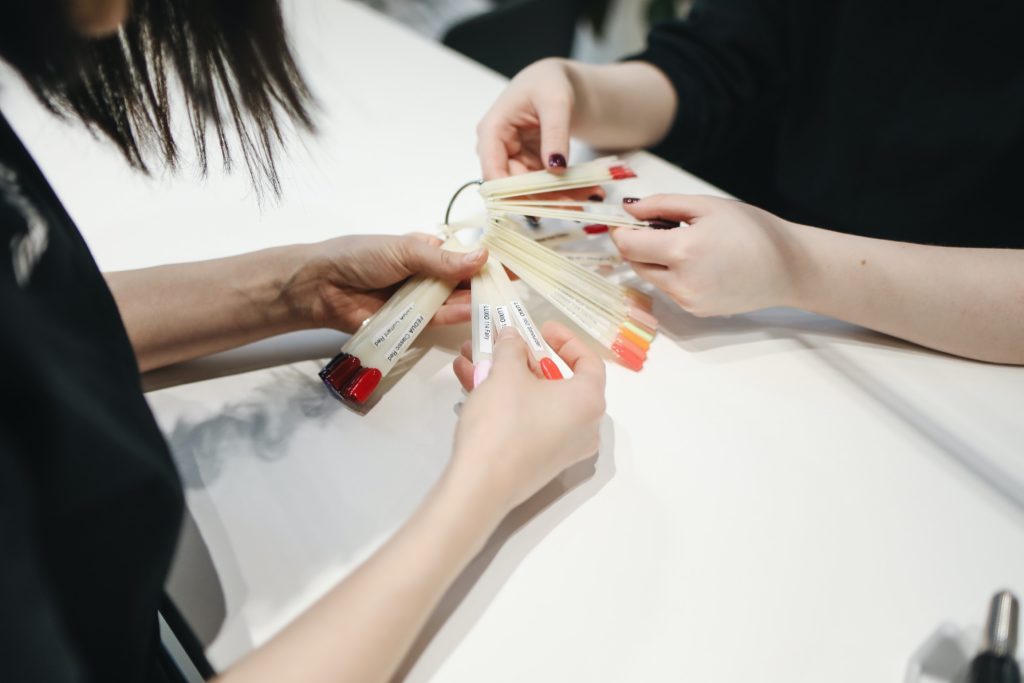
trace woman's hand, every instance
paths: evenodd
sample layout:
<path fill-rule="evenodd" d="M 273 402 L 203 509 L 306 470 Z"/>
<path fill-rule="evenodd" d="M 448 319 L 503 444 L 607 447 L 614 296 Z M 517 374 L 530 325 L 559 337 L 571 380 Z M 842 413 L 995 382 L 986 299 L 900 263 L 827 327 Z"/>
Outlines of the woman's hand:
<path fill-rule="evenodd" d="M 464 404 L 456 433 L 454 451 L 449 477 L 479 490 L 483 501 L 499 518 L 531 496 L 569 466 L 595 454 L 599 445 L 598 430 L 604 411 L 605 368 L 602 360 L 563 326 L 550 322 L 543 327 L 543 335 L 551 347 L 573 370 L 573 377 L 561 380 L 545 380 L 530 369 L 528 349 L 516 331 L 507 329 L 498 336 L 494 349 L 493 366 L 486 380 L 479 385 Z M 473 366 L 468 345 L 454 364 L 456 375 L 467 390 L 472 387 Z"/>
<path fill-rule="evenodd" d="M 557 169 L 566 167 L 569 151 L 570 125 L 576 97 L 573 84 L 570 79 L 566 59 L 550 58 L 534 63 L 515 76 L 478 125 L 477 129 L 478 141 L 477 150 L 480 157 L 484 179 L 488 180 L 546 168 Z"/>
<path fill-rule="evenodd" d="M 799 251 L 795 225 L 757 208 L 737 201 L 703 196 L 675 195 L 655 195 L 623 206 L 627 211 L 643 221 L 658 218 L 683 221 L 689 225 L 667 230 L 615 228 L 612 238 L 624 259 L 628 261 L 641 278 L 664 291 L 686 310 L 698 316 L 735 314 L 773 306 L 795 305 L 798 278 Z"/>
<path fill-rule="evenodd" d="M 346 236 L 302 247 L 305 257 L 297 273 L 283 285 L 290 307 L 311 326 L 353 331 L 384 304 L 400 283 L 411 275 L 424 274 L 451 281 L 462 281 L 470 277 L 486 262 L 487 254 L 482 249 L 466 254 L 441 249 L 441 240 L 424 234 L 412 234 L 404 236 Z M 438 325 L 464 322 L 470 318 L 469 296 L 467 290 L 457 290 L 440 310 L 434 320 Z"/>

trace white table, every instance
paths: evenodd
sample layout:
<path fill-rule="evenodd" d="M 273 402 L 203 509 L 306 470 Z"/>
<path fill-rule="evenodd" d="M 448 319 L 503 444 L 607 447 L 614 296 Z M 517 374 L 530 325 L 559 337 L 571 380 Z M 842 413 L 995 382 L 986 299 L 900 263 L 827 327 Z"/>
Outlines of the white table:
<path fill-rule="evenodd" d="M 610 366 L 604 444 L 596 464 L 568 472 L 513 517 L 450 593 L 410 662 L 410 681 L 892 681 L 900 679 L 912 654 L 944 622 L 977 627 L 990 592 L 1005 586 L 1024 593 L 1024 370 L 957 360 L 830 320 L 783 309 L 724 319 L 695 319 L 658 300 L 656 312 L 665 325 L 641 374 Z M 327 398 L 314 373 L 342 340 L 331 331 L 293 335 L 150 376 L 150 401 L 183 467 L 192 519 L 172 586 L 208 639 L 213 663 L 224 666 L 267 638 L 373 550 L 411 511 L 445 465 L 461 394 L 448 366 L 464 329 L 433 336 L 434 345 L 368 416 L 357 416 Z M 322 103 L 321 136 L 291 150 L 284 202 L 259 211 L 243 178 L 145 180 L 81 129 L 49 118 L 9 73 L 0 79 L 0 105 L 47 173 L 105 269 L 205 258 L 348 232 L 398 232 L 435 226 L 452 189 L 476 174 L 473 125 L 504 84 L 500 78 L 361 8 L 333 0 L 303 0 L 288 10 L 301 60 Z M 633 159 L 641 178 L 616 190 L 627 193 L 714 190 L 685 173 L 643 153 Z"/>

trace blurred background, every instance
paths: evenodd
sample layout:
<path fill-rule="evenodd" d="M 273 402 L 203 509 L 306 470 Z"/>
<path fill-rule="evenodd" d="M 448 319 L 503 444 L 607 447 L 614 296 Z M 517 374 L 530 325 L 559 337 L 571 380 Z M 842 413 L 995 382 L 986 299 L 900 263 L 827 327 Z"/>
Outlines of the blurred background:
<path fill-rule="evenodd" d="M 643 49 L 649 25 L 657 21 L 685 15 L 693 0 L 360 0 L 426 36 L 442 43 L 502 74 L 510 77 L 532 62 L 550 56 L 571 57 L 590 62 L 609 62 Z"/>

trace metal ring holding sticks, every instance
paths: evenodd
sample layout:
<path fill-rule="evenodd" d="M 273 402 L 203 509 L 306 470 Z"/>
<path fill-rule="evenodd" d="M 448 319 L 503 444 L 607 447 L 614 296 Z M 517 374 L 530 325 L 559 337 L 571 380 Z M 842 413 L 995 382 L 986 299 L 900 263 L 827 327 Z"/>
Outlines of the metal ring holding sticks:
<path fill-rule="evenodd" d="M 484 180 L 473 180 L 462 185 L 454 194 L 451 198 L 445 212 L 444 223 L 445 227 L 449 225 L 450 213 L 455 202 L 461 193 L 466 189 L 474 185 L 482 185 Z"/>

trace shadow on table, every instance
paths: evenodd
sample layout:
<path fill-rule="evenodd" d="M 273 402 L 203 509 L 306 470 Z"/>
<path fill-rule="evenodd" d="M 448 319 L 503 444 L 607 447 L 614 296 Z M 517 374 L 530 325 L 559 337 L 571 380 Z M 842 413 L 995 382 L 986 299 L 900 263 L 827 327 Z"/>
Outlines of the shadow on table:
<path fill-rule="evenodd" d="M 614 422 L 606 415 L 601 426 L 601 450 L 599 455 L 573 466 L 508 515 L 482 550 L 460 575 L 444 596 L 411 648 L 409 653 L 393 679 L 393 683 L 431 680 L 448 656 L 456 649 L 521 562 L 556 526 L 600 490 L 614 476 Z"/>

